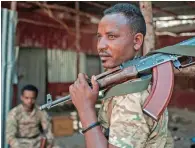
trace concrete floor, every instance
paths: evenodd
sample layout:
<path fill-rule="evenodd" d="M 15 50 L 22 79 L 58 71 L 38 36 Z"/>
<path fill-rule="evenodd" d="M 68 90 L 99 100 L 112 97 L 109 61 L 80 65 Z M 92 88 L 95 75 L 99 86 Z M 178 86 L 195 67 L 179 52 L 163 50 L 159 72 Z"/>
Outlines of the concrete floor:
<path fill-rule="evenodd" d="M 173 108 L 169 108 L 169 117 L 170 115 L 169 122 L 169 128 L 172 133 L 172 135 L 175 140 L 175 148 L 191 148 L 190 146 L 192 145 L 191 138 L 194 137 L 195 137 L 195 112 Z M 71 136 L 60 137 L 56 137 L 55 139 L 57 144 L 62 147 L 65 148 L 85 148 L 85 145 L 84 136 L 78 133 L 76 133 Z"/>

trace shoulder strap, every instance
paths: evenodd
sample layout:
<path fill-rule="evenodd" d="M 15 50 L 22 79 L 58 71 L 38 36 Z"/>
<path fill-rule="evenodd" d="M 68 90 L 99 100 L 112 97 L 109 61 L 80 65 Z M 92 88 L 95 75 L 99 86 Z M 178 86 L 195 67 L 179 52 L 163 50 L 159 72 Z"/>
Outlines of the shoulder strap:
<path fill-rule="evenodd" d="M 148 53 L 147 55 L 153 54 L 155 53 L 159 53 L 174 54 L 184 56 L 190 56 L 195 57 L 195 42 L 194 45 L 177 45 L 169 46 L 156 50 L 154 50 Z"/>
<path fill-rule="evenodd" d="M 114 96 L 118 96 L 134 93 L 143 91 L 147 89 L 149 84 L 151 81 L 152 75 L 147 75 L 135 80 L 131 80 L 121 84 L 119 84 L 111 88 L 107 91 L 108 90 L 104 91 L 106 90 L 100 91 L 104 94 L 100 97 L 103 99 L 106 99 Z"/>

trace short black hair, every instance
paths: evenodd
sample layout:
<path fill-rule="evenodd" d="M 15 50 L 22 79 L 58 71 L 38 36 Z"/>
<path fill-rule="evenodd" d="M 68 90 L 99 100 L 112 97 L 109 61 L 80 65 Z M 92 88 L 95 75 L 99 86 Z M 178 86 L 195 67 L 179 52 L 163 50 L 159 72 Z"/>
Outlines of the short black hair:
<path fill-rule="evenodd" d="M 127 18 L 131 28 L 134 33 L 142 33 L 145 37 L 146 31 L 146 25 L 145 20 L 139 8 L 134 5 L 133 5 L 129 3 L 119 3 L 109 8 L 104 11 L 104 17 L 105 15 L 121 13 Z"/>
<path fill-rule="evenodd" d="M 21 93 L 22 94 L 23 94 L 25 90 L 31 91 L 35 92 L 37 98 L 38 94 L 38 90 L 37 87 L 33 86 L 35 85 L 27 84 L 29 85 L 26 85 L 22 88 Z"/>

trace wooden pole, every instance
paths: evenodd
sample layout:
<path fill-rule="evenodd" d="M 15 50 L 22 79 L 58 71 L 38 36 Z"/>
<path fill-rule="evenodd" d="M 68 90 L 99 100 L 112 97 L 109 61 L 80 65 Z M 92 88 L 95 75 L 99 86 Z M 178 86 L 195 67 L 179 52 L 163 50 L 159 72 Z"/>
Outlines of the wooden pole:
<path fill-rule="evenodd" d="M 155 49 L 155 34 L 153 25 L 153 21 L 152 6 L 152 2 L 148 1 L 141 1 L 140 3 L 139 1 L 140 9 L 145 19 L 146 24 L 146 28 L 147 32 L 145 37 L 144 46 L 143 55 L 147 54 L 150 51 Z"/>
<path fill-rule="evenodd" d="M 76 65 L 77 66 L 76 69 L 77 67 L 76 71 L 77 69 L 76 75 L 77 73 L 76 78 L 77 78 L 80 71 L 79 69 L 80 65 L 80 55 L 79 57 L 80 51 L 80 21 L 79 8 L 80 10 L 79 6 L 79 2 L 77 0 L 75 3 L 76 16 L 75 23 L 76 36 L 76 40 L 75 43 L 77 52 Z M 79 120 L 78 111 L 77 113 L 77 117 L 78 121 L 77 126 L 79 130 L 79 124 L 80 118 Z"/>
<path fill-rule="evenodd" d="M 80 51 L 80 35 L 81 37 L 80 32 L 80 22 L 79 7 L 79 2 L 77 1 L 75 2 L 76 16 L 75 24 L 76 36 L 76 41 L 75 41 L 77 53 L 77 72 L 76 72 L 78 76 L 79 72 L 79 68 L 80 62 L 79 63 L 80 59 L 79 55 Z"/>
<path fill-rule="evenodd" d="M 11 4 L 11 10 L 16 11 L 17 9 L 17 1 L 12 1 Z"/>

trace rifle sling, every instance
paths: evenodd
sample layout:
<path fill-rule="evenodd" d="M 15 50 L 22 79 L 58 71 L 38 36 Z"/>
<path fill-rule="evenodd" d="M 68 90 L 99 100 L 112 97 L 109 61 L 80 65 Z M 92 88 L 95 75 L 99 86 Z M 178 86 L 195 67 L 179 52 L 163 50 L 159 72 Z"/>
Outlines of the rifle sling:
<path fill-rule="evenodd" d="M 106 92 L 101 98 L 105 99 L 115 96 L 120 96 L 133 93 L 139 92 L 143 91 L 147 89 L 149 84 L 150 84 L 152 76 L 150 75 L 146 76 L 145 76 L 141 78 L 135 80 L 124 82 L 126 83 L 119 84 L 113 87 Z"/>
<path fill-rule="evenodd" d="M 158 50 L 154 50 L 148 53 L 147 55 L 153 54 L 155 53 L 159 53 L 174 54 L 184 56 L 190 56 L 195 57 L 195 46 L 193 45 L 172 45 L 174 46 L 169 46 L 162 48 Z"/>

